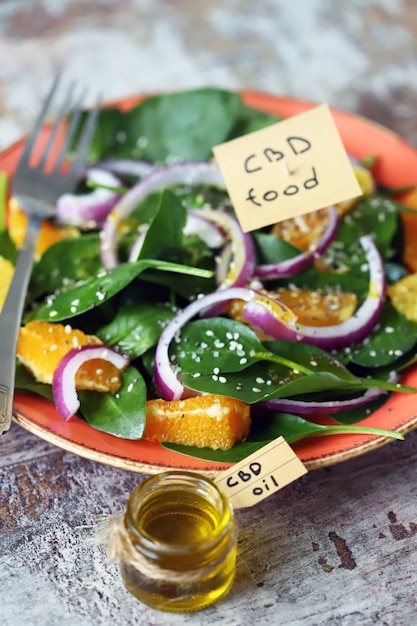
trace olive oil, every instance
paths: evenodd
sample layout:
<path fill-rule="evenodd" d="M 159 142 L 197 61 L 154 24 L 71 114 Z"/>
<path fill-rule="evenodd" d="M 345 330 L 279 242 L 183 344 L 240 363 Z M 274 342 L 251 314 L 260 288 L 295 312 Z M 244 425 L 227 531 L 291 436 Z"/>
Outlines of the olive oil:
<path fill-rule="evenodd" d="M 222 598 L 229 590 L 234 579 L 236 552 L 236 530 L 232 507 L 215 483 L 196 473 L 177 471 L 163 473 L 146 480 L 131 493 L 124 517 L 124 526 L 133 550 L 128 553 L 131 558 L 124 557 L 121 562 L 121 573 L 127 589 L 141 601 L 155 608 L 171 611 L 189 611 L 201 609 Z"/>

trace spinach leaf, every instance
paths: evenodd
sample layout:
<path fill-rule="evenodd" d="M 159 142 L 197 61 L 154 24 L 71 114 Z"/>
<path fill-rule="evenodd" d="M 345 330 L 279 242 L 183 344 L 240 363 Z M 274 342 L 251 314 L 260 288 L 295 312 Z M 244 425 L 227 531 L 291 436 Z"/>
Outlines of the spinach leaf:
<path fill-rule="evenodd" d="M 377 194 L 372 195 L 362 198 L 358 201 L 353 210 L 346 214 L 341 222 L 336 238 L 336 242 L 343 242 L 344 246 L 348 246 L 356 243 L 359 237 L 367 234 L 372 233 L 375 239 L 375 243 L 384 259 L 393 255 L 394 251 L 392 247 L 392 242 L 398 226 L 398 203 L 384 196 Z"/>
<path fill-rule="evenodd" d="M 9 260 L 13 264 L 15 264 L 18 252 L 15 244 L 10 237 L 8 230 L 0 230 L 0 255 Z"/>
<path fill-rule="evenodd" d="M 92 426 L 97 429 L 115 436 L 127 439 L 139 439 L 143 436 L 146 420 L 146 404 L 147 390 L 146 385 L 141 375 L 132 365 L 123 373 L 122 386 L 117 393 L 105 393 L 82 390 L 78 391 L 81 407 L 81 411 L 87 422 Z"/>
<path fill-rule="evenodd" d="M 180 258 L 183 257 L 183 237 L 182 233 L 186 222 L 186 210 L 183 206 L 180 199 L 168 189 L 160 194 L 159 208 L 151 221 L 143 242 L 139 257 L 140 259 L 155 258 L 166 259 L 166 251 L 176 247 L 179 250 Z"/>
<path fill-rule="evenodd" d="M 157 260 L 146 259 L 131 263 L 121 264 L 112 270 L 100 272 L 95 276 L 53 297 L 49 297 L 30 315 L 30 319 L 52 321 L 56 322 L 69 319 L 86 312 L 104 303 L 120 291 L 146 270 L 152 267 L 162 271 L 204 276 L 211 273 L 199 269 Z"/>
<path fill-rule="evenodd" d="M 116 346 L 118 350 L 126 354 L 132 359 L 140 356 L 156 344 L 163 329 L 175 314 L 173 308 L 167 303 L 140 303 L 135 305 L 120 307 L 113 319 L 110 323 L 99 330 L 97 334 L 102 341 L 107 345 L 112 346 Z"/>
<path fill-rule="evenodd" d="M 32 374 L 22 365 L 19 363 L 17 363 L 15 373 L 15 388 L 24 391 L 29 391 L 42 396 L 51 401 L 53 400 L 52 390 L 52 386 L 48 384 L 44 384 L 36 381 Z"/>
<path fill-rule="evenodd" d="M 253 236 L 255 241 L 257 254 L 260 263 L 277 263 L 294 257 L 299 255 L 300 251 L 290 244 L 279 238 L 274 235 L 261 232 L 255 232 Z"/>
<path fill-rule="evenodd" d="M 99 235 L 95 232 L 78 237 L 66 239 L 58 242 L 46 250 L 39 261 L 35 264 L 31 279 L 30 288 L 31 297 L 35 298 L 45 293 L 53 293 L 71 280 L 75 282 L 88 279 L 92 275 L 96 274 L 102 267 L 100 252 Z"/>
<path fill-rule="evenodd" d="M 388 299 L 385 303 L 383 312 L 379 322 L 367 338 L 359 344 L 355 344 L 346 354 L 346 358 L 352 363 L 367 368 L 376 368 L 389 365 L 393 366 L 402 356 L 413 348 L 417 342 L 417 324 L 408 320 L 392 306 Z"/>
<path fill-rule="evenodd" d="M 400 433 L 363 426 L 319 425 L 308 421 L 296 415 L 285 413 L 278 413 L 270 417 L 266 417 L 255 424 L 248 439 L 244 442 L 237 443 L 230 450 L 214 450 L 210 448 L 200 448 L 196 447 L 164 442 L 163 447 L 185 455 L 216 462 L 236 463 L 245 458 L 279 436 L 283 436 L 289 444 L 309 437 L 360 433 L 378 436 L 390 437 L 403 440 L 404 436 Z"/>
<path fill-rule="evenodd" d="M 117 158 L 122 157 L 141 159 L 153 162 L 162 162 L 172 155 L 187 160 L 206 160 L 212 157 L 212 146 L 227 140 L 241 117 L 243 106 L 240 96 L 235 93 L 213 88 L 204 88 L 151 97 L 125 113 L 115 108 L 103 109 L 100 114 L 98 129 L 91 152 L 91 158 L 96 159 L 107 157 Z"/>

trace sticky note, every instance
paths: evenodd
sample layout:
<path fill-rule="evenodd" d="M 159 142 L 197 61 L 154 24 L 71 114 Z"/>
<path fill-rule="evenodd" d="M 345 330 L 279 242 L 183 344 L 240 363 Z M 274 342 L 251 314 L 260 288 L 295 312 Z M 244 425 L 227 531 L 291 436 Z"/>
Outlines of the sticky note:
<path fill-rule="evenodd" d="M 283 437 L 279 437 L 220 474 L 216 481 L 219 486 L 228 497 L 232 504 L 236 508 L 250 507 L 276 492 L 305 474 L 307 470 L 290 446 Z"/>
<path fill-rule="evenodd" d="M 328 105 L 322 104 L 303 113 L 257 131 L 218 145 L 213 148 L 215 158 L 224 178 L 235 212 L 244 232 L 267 226 L 286 219 L 302 215 L 361 195 L 361 190 Z"/>

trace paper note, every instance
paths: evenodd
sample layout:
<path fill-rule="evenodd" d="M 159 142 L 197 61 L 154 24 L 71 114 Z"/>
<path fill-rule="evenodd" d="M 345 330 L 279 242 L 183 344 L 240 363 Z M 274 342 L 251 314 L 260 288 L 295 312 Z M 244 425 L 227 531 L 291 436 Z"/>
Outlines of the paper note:
<path fill-rule="evenodd" d="M 307 472 L 306 468 L 283 437 L 279 437 L 263 447 L 222 473 L 215 481 L 227 496 L 235 508 L 250 507 L 279 490 L 303 475 Z"/>
<path fill-rule="evenodd" d="M 302 215 L 324 207 L 357 197 L 362 193 L 328 105 L 323 104 L 296 116 L 214 147 L 213 151 L 218 165 L 223 175 L 229 195 L 242 228 L 246 232 L 267 226 L 286 219 Z"/>

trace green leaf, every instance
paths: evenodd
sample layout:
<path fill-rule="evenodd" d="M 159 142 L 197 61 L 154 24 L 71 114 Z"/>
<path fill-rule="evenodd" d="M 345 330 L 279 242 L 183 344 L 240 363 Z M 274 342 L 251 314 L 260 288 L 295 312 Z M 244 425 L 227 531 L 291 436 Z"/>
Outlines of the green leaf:
<path fill-rule="evenodd" d="M 256 233 L 255 231 L 254 236 L 259 262 L 260 263 L 276 263 L 293 258 L 300 254 L 300 250 L 274 235 L 267 234 L 262 232 Z"/>
<path fill-rule="evenodd" d="M 147 390 L 145 381 L 140 374 L 133 366 L 129 366 L 123 374 L 123 385 L 117 393 L 109 393 L 95 392 L 83 390 L 78 392 L 81 405 L 81 411 L 87 422 L 94 428 L 121 438 L 137 440 L 143 436 L 146 420 L 146 404 Z"/>
<path fill-rule="evenodd" d="M 182 232 L 186 222 L 186 211 L 182 204 L 180 198 L 168 190 L 160 194 L 159 208 L 151 221 L 149 228 L 145 236 L 139 257 L 140 259 L 151 258 L 166 258 L 163 251 L 175 247 L 181 250 L 182 246 Z"/>
<path fill-rule="evenodd" d="M 53 401 L 52 386 L 48 384 L 44 384 L 36 381 L 32 374 L 28 372 L 24 366 L 18 363 L 16 366 L 15 379 L 15 388 L 21 391 L 27 391 L 35 393 L 42 396 L 51 401 Z"/>
<path fill-rule="evenodd" d="M 211 272 L 168 262 L 149 259 L 145 259 L 132 263 L 124 263 L 111 270 L 102 272 L 67 291 L 60 293 L 54 297 L 50 297 L 34 311 L 30 318 L 40 320 L 52 321 L 56 322 L 69 319 L 92 309 L 102 304 L 119 292 L 148 268 L 155 268 L 161 271 L 172 272 L 194 275 L 211 275 Z"/>
<path fill-rule="evenodd" d="M 236 444 L 230 450 L 214 450 L 210 448 L 199 448 L 195 446 L 188 446 L 164 442 L 163 447 L 185 455 L 215 462 L 235 463 L 240 461 L 281 435 L 290 444 L 305 438 L 320 436 L 351 434 L 362 434 L 387 437 L 403 440 L 404 436 L 400 433 L 383 429 L 360 426 L 317 425 L 295 415 L 286 413 L 278 413 L 271 417 L 266 418 L 256 425 L 248 440 Z"/>
<path fill-rule="evenodd" d="M 165 161 L 168 157 L 173 156 L 188 160 L 205 160 L 212 157 L 212 146 L 227 140 L 240 118 L 243 108 L 242 100 L 238 94 L 218 89 L 204 88 L 151 97 L 128 112 L 121 112 L 116 109 L 103 109 L 100 114 L 98 129 L 91 152 L 91 158 L 97 159 L 109 156 L 113 158 L 125 157 L 160 162 Z"/>
<path fill-rule="evenodd" d="M 10 237 L 8 230 L 0 230 L 0 255 L 7 259 L 14 265 L 16 261 L 18 252 L 15 244 Z"/>
<path fill-rule="evenodd" d="M 94 275 L 102 268 L 100 253 L 99 235 L 95 232 L 78 237 L 66 239 L 58 242 L 46 250 L 39 261 L 35 265 L 31 279 L 30 292 L 33 299 L 45 293 L 53 293 L 64 285 L 71 281 L 75 282 L 85 280 Z"/>
<path fill-rule="evenodd" d="M 134 305 L 124 306 L 120 308 L 110 323 L 99 330 L 97 334 L 106 345 L 115 346 L 123 353 L 127 354 L 132 359 L 138 357 L 156 344 L 163 329 L 172 318 L 175 313 L 172 307 L 167 303 L 140 303 Z"/>
<path fill-rule="evenodd" d="M 380 194 L 374 194 L 360 199 L 355 206 L 354 210 L 347 213 L 341 223 L 336 238 L 336 242 L 343 242 L 344 246 L 348 246 L 357 242 L 359 237 L 371 233 L 373 234 L 375 242 L 384 259 L 392 255 L 392 242 L 398 226 L 398 216 L 399 210 L 398 203 Z"/>
<path fill-rule="evenodd" d="M 351 362 L 366 368 L 372 368 L 392 365 L 413 348 L 417 341 L 417 324 L 408 320 L 392 306 L 388 299 L 385 303 L 382 315 L 378 324 L 366 339 L 360 343 L 353 346 L 346 355 Z"/>
<path fill-rule="evenodd" d="M 182 373 L 190 373 L 211 374 L 219 370 L 223 372 L 234 372 L 243 370 L 251 364 L 256 362 L 259 358 L 250 356 L 252 351 L 264 351 L 262 344 L 250 327 L 239 322 L 227 318 L 216 317 L 207 319 L 201 319 L 187 324 L 182 331 L 178 342 L 172 342 L 172 354 L 179 366 Z"/>

